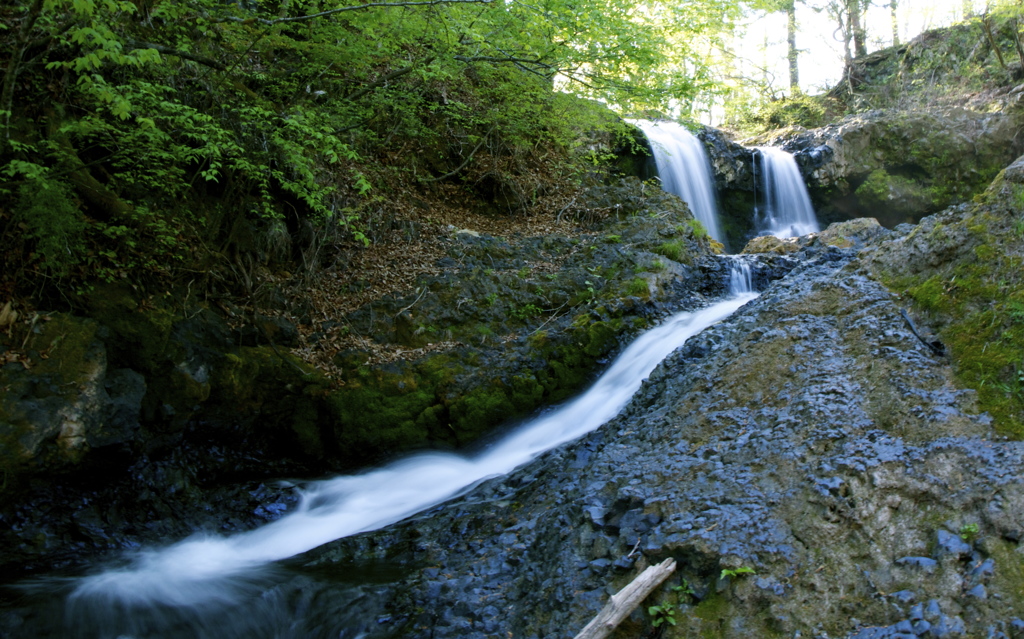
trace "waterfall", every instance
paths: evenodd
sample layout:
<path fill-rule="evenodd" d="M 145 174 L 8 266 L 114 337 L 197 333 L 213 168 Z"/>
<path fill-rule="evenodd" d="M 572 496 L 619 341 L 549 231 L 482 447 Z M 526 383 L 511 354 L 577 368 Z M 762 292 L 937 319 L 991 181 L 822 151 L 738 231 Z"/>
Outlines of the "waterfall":
<path fill-rule="evenodd" d="M 758 147 L 758 151 L 761 159 L 761 172 L 764 196 L 761 209 L 755 207 L 755 224 L 758 235 L 773 235 L 780 238 L 795 237 L 817 232 L 820 228 L 806 189 L 805 185 L 794 158 L 790 153 L 776 147 Z"/>
<path fill-rule="evenodd" d="M 631 122 L 641 129 L 651 144 L 663 189 L 678 196 L 688 204 L 695 218 L 699 220 L 712 238 L 724 244 L 725 238 L 719 223 L 713 175 L 709 159 L 701 141 L 684 127 L 675 122 L 636 120 Z"/>
<path fill-rule="evenodd" d="M 748 261 L 739 256 L 734 256 L 729 271 L 729 282 L 728 284 L 730 296 L 739 296 L 749 294 L 754 292 L 752 269 Z"/>
<path fill-rule="evenodd" d="M 382 528 L 467 492 L 485 479 L 509 473 L 551 449 L 586 434 L 616 416 L 658 364 L 691 337 L 731 314 L 758 295 L 750 287 L 750 267 L 739 259 L 730 259 L 730 297 L 698 311 L 678 313 L 640 336 L 621 353 L 603 375 L 584 394 L 525 423 L 478 453 L 466 456 L 439 452 L 420 454 L 362 473 L 307 484 L 295 511 L 265 526 L 232 536 L 198 535 L 163 548 L 147 549 L 126 557 L 120 566 L 75 580 L 62 612 L 46 622 L 79 629 L 81 636 L 222 636 L 223 618 L 258 620 L 276 613 L 286 619 L 296 613 L 273 597 L 282 569 L 273 564 L 342 537 Z"/>

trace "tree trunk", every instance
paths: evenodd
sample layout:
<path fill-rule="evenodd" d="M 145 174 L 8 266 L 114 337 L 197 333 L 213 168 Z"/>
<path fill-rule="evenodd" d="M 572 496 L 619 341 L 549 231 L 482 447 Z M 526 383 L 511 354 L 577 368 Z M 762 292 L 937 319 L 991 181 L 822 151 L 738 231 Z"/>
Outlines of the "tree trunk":
<path fill-rule="evenodd" d="M 31 38 L 31 32 L 41 14 L 43 6 L 43 0 L 34 0 L 22 21 L 15 47 L 11 52 L 0 93 L 0 111 L 5 112 L 3 128 L 4 132 L 3 138 L 0 142 L 0 150 L 6 151 L 6 143 L 10 136 L 10 123 L 17 77 L 20 71 L 21 62 Z"/>
<path fill-rule="evenodd" d="M 853 30 L 851 13 L 847 3 L 847 8 L 846 15 L 840 17 L 841 26 L 840 31 L 843 39 L 844 51 L 844 62 L 847 67 L 851 67 L 853 56 L 851 47 L 852 41 L 852 30 Z"/>
<path fill-rule="evenodd" d="M 55 109 L 50 108 L 46 110 L 47 124 L 47 136 L 61 152 L 59 166 L 66 175 L 68 180 L 75 188 L 78 193 L 90 206 L 94 215 L 104 221 L 110 220 L 131 226 L 135 225 L 133 207 L 124 201 L 94 177 L 79 156 L 71 141 L 66 134 L 60 131 L 60 118 Z"/>
<path fill-rule="evenodd" d="M 1005 71 L 1009 70 L 1004 60 L 997 41 L 993 34 L 991 27 L 988 21 L 988 15 L 983 16 L 981 21 L 988 40 L 996 56 L 1001 67 Z"/>
<path fill-rule="evenodd" d="M 899 29 L 897 12 L 898 0 L 890 0 L 891 24 L 892 29 L 893 45 L 900 46 Z"/>
<path fill-rule="evenodd" d="M 854 53 L 857 58 L 867 54 L 866 41 L 866 32 L 863 23 L 862 7 L 860 0 L 848 0 L 848 9 L 852 31 L 854 46 Z"/>
<path fill-rule="evenodd" d="M 791 95 L 797 95 L 801 93 L 799 81 L 798 58 L 798 51 L 796 47 L 796 34 L 797 28 L 795 6 L 795 0 L 789 0 L 786 7 L 787 17 L 787 31 L 789 74 L 790 89 Z"/>

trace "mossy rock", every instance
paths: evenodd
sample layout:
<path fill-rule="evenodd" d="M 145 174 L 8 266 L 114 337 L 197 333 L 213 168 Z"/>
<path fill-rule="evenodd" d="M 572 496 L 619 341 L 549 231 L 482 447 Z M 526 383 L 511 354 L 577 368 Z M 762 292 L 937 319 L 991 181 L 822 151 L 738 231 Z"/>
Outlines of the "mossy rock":
<path fill-rule="evenodd" d="M 875 218 L 856 218 L 858 219 L 834 223 L 818 234 L 817 240 L 825 245 L 843 248 L 858 248 L 863 247 L 865 243 L 883 236 L 887 232 Z"/>
<path fill-rule="evenodd" d="M 36 324 L 22 340 L 29 354 L 29 367 L 13 362 L 0 369 L 0 386 L 4 391 L 0 396 L 0 464 L 6 471 L 62 469 L 79 463 L 90 450 L 90 444 L 118 438 L 111 433 L 103 433 L 104 421 L 111 409 L 104 383 L 107 373 L 107 353 L 98 336 L 101 326 L 92 320 L 59 313 L 50 315 Z"/>
<path fill-rule="evenodd" d="M 161 305 L 142 307 L 126 287 L 115 285 L 107 285 L 96 288 L 87 298 L 91 317 L 110 329 L 118 338 L 110 344 L 120 357 L 134 369 L 146 372 L 156 370 L 164 363 L 175 319 L 175 311 Z"/>
<path fill-rule="evenodd" d="M 1024 439 L 1024 316 L 1016 310 L 1024 301 L 1024 263 L 1019 255 L 1024 233 L 1024 223 L 1019 223 L 1021 204 L 1018 192 L 1024 181 L 1024 161 L 1023 157 L 1000 175 L 976 204 L 954 207 L 938 215 L 924 219 L 914 231 L 891 242 L 883 243 L 865 259 L 889 288 L 909 297 L 938 329 L 940 339 L 948 348 L 958 379 L 963 385 L 977 390 L 980 409 L 994 416 L 996 429 L 1006 435 Z"/>
<path fill-rule="evenodd" d="M 763 254 L 770 253 L 783 255 L 796 252 L 800 250 L 800 246 L 796 238 L 780 238 L 773 236 L 759 236 L 750 240 L 744 248 L 742 254 Z"/>
<path fill-rule="evenodd" d="M 937 204 L 943 204 L 944 195 L 929 184 L 899 175 L 892 175 L 880 168 L 870 173 L 863 183 L 856 189 L 855 194 L 860 202 L 862 210 L 869 211 L 886 220 L 888 226 L 892 227 L 899 223 L 910 222 L 928 212 L 935 210 Z"/>

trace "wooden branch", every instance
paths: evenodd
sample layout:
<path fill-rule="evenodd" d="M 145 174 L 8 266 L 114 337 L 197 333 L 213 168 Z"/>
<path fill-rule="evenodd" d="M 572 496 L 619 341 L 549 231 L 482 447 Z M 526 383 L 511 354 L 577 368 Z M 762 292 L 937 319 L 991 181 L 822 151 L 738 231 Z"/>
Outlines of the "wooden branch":
<path fill-rule="evenodd" d="M 382 77 L 370 84 L 360 89 L 345 97 L 345 99 L 352 101 L 358 100 L 368 94 L 375 89 L 386 84 L 391 81 L 409 73 L 422 66 L 429 66 L 437 56 L 431 56 L 431 57 L 419 63 L 398 69 Z"/>
<path fill-rule="evenodd" d="M 510 56 L 467 56 L 457 55 L 452 58 L 459 61 L 470 63 L 475 62 L 507 62 L 538 65 L 547 68 L 553 68 L 549 65 L 536 59 L 530 59 L 518 58 Z"/>
<path fill-rule="evenodd" d="M 458 173 L 469 164 L 475 154 L 484 144 L 491 133 L 496 129 L 497 125 L 495 124 L 483 137 L 480 142 L 470 153 L 458 167 L 447 173 L 438 177 L 426 179 L 422 179 L 421 182 L 426 183 L 438 182 L 452 177 Z"/>
<path fill-rule="evenodd" d="M 611 597 L 608 603 L 590 623 L 577 635 L 574 639 L 602 639 L 610 634 L 634 609 L 638 607 L 647 596 L 670 576 L 676 570 L 676 561 L 670 557 L 660 564 L 649 567 L 629 584 Z"/>
<path fill-rule="evenodd" d="M 259 23 L 268 26 L 273 26 L 277 24 L 310 20 L 325 17 L 342 12 L 382 7 L 431 6 L 441 4 L 482 3 L 489 4 L 495 0 L 424 0 L 422 1 L 394 2 L 371 2 L 359 5 L 341 7 L 313 14 L 269 20 L 261 18 L 242 18 L 234 16 L 211 20 L 213 22 L 239 22 L 245 24 Z"/>
<path fill-rule="evenodd" d="M 88 170 L 87 166 L 79 157 L 76 150 L 67 135 L 60 131 L 60 119 L 55 110 L 48 108 L 46 112 L 48 123 L 48 139 L 54 142 L 62 152 L 59 165 L 82 198 L 107 218 L 133 225 L 134 208 L 119 197 L 94 177 Z"/>
<path fill-rule="evenodd" d="M 182 51 L 163 45 L 155 43 L 128 40 L 125 44 L 134 49 L 150 49 L 155 50 L 164 55 L 169 55 L 193 61 L 218 70 L 223 71 L 227 69 L 224 65 L 212 59 Z"/>
<path fill-rule="evenodd" d="M 1018 18 L 1014 15 L 1013 22 L 1013 31 L 1015 46 L 1023 69 L 1024 67 L 1024 45 L 1022 45 L 1020 34 L 1020 26 Z"/>

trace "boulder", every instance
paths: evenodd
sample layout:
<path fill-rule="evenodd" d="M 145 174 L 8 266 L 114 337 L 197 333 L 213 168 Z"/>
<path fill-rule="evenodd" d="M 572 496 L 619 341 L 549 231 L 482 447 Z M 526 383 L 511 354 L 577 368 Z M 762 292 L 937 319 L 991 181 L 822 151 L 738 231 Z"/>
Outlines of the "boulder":
<path fill-rule="evenodd" d="M 65 471 L 83 461 L 91 451 L 132 443 L 140 429 L 139 421 L 146 384 L 142 375 L 128 368 L 108 369 L 107 349 L 99 336 L 102 332 L 97 322 L 65 314 L 52 314 L 27 329 L 29 333 L 23 341 L 27 359 L 8 363 L 0 371 L 0 385 L 5 391 L 0 397 L 0 464 L 7 472 L 16 473 L 26 469 L 37 471 Z"/>

